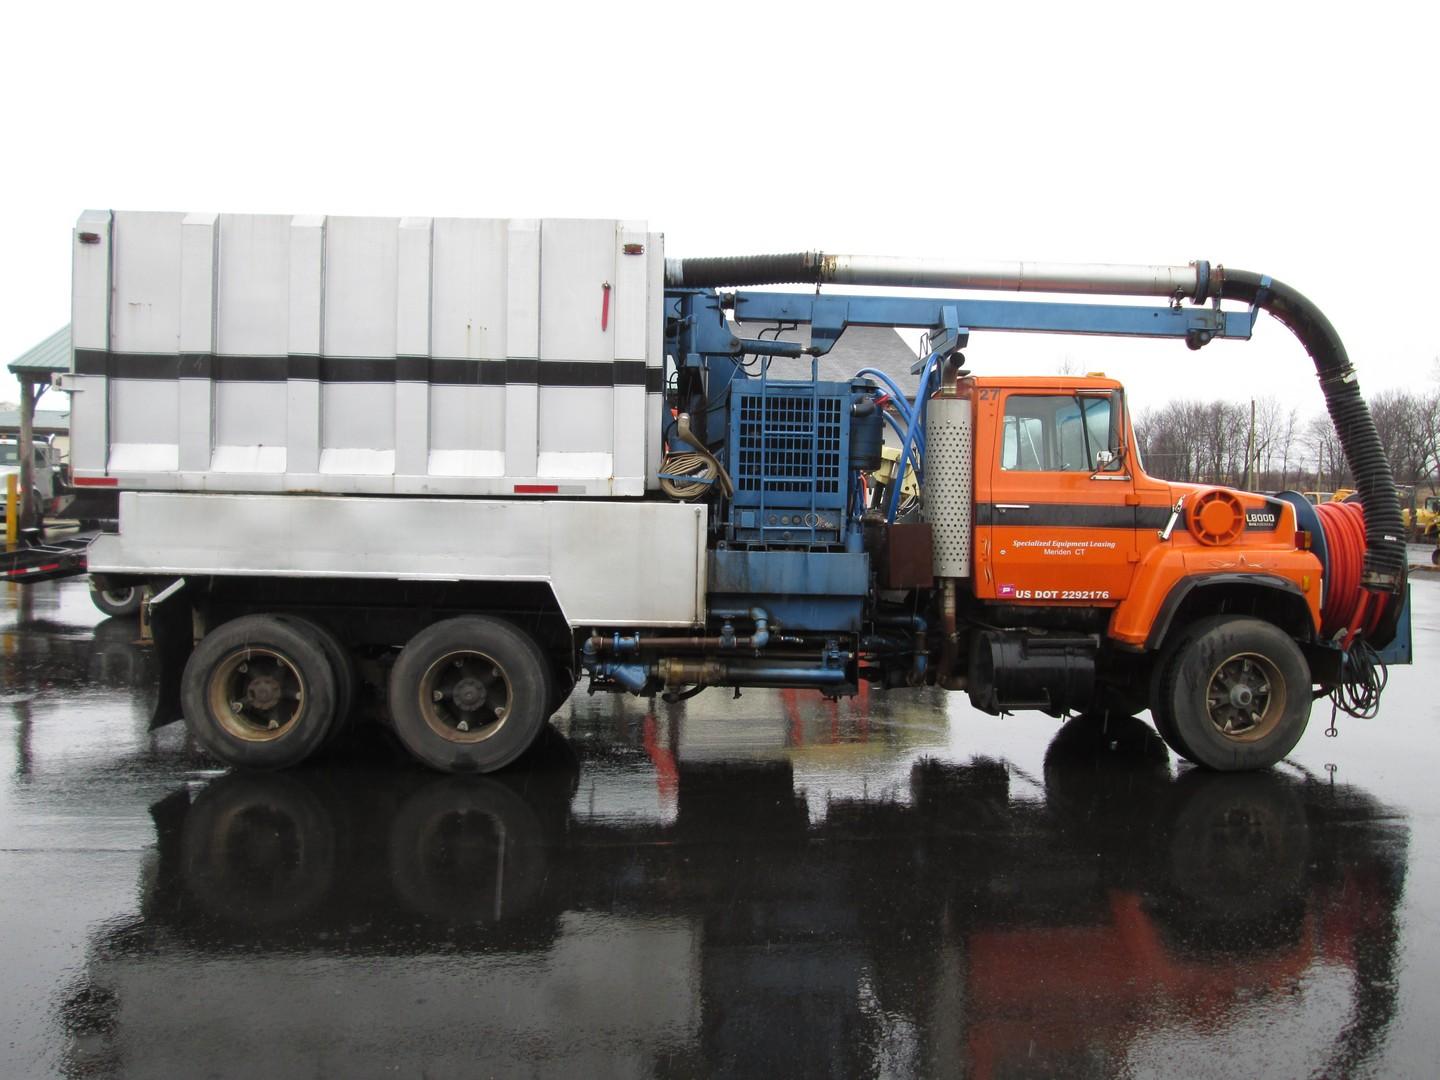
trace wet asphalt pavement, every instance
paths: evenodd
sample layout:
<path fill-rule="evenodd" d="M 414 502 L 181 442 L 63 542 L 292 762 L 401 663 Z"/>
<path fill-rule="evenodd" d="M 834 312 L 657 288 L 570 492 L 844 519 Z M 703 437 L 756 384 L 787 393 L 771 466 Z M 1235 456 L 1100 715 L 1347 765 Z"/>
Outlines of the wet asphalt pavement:
<path fill-rule="evenodd" d="M 942 692 L 877 693 L 832 705 L 810 692 L 711 691 L 679 706 L 577 693 L 555 719 L 556 734 L 517 768 L 495 778 L 447 778 L 410 766 L 377 730 L 305 770 L 275 775 L 232 774 L 207 761 L 178 726 L 147 732 L 153 665 L 131 622 L 100 619 L 81 581 L 0 592 L 0 1076 L 1045 1076 L 1435 1076 L 1440 1055 L 1440 709 L 1432 658 L 1440 641 L 1440 578 L 1417 575 L 1413 589 L 1418 665 L 1393 670 L 1380 716 L 1326 738 L 1323 702 L 1292 759 L 1266 774 L 1220 776 L 1178 767 L 1149 727 L 1135 720 L 1103 732 L 1034 715 L 990 719 Z"/>

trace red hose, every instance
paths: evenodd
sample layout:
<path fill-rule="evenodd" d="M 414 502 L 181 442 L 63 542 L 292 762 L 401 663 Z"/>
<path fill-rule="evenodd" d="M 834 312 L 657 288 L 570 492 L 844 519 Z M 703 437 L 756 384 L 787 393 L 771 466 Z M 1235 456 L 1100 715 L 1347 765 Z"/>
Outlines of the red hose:
<path fill-rule="evenodd" d="M 1331 639 L 1344 630 L 1342 646 L 1347 649 L 1357 633 L 1372 634 L 1378 624 L 1385 607 L 1384 599 L 1361 587 L 1361 578 L 1366 550 L 1365 520 L 1362 505 L 1350 502 L 1329 502 L 1316 507 L 1324 531 L 1329 563 L 1324 600 L 1321 611 L 1321 631 L 1324 638 Z"/>

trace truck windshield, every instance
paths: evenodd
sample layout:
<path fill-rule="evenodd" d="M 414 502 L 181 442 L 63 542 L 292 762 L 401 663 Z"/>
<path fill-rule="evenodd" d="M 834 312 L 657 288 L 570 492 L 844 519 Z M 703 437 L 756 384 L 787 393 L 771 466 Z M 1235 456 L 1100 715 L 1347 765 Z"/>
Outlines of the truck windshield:
<path fill-rule="evenodd" d="M 1096 454 L 1111 447 L 1111 400 L 1107 397 L 1078 397 L 1070 395 L 1043 395 L 1011 394 L 1006 401 L 1003 424 L 1002 469 L 1020 471 L 1093 471 L 1099 467 Z"/>
<path fill-rule="evenodd" d="M 18 464 L 19 460 L 18 445 L 14 443 L 0 443 L 0 465 L 4 465 L 13 466 Z"/>

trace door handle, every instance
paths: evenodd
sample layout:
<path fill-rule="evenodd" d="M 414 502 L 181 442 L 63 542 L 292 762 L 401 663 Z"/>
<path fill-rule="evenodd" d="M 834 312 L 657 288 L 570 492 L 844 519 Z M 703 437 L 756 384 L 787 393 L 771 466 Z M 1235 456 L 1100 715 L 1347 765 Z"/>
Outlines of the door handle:
<path fill-rule="evenodd" d="M 996 509 L 1002 511 L 1010 509 L 1029 509 L 1031 504 L 1000 504 L 995 504 Z"/>
<path fill-rule="evenodd" d="M 1183 494 L 1172 507 L 1170 516 L 1164 528 L 1157 531 L 1157 535 L 1161 541 L 1168 541 L 1175 528 L 1184 509 L 1185 497 Z"/>

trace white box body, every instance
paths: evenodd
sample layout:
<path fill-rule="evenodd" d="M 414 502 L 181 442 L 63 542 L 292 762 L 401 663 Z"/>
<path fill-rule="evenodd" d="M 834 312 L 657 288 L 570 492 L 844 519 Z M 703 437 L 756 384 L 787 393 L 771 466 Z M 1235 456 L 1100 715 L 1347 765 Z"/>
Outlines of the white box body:
<path fill-rule="evenodd" d="M 639 221 L 333 217 L 91 211 L 81 216 L 74 236 L 72 466 L 77 478 L 133 490 L 457 496 L 641 496 L 659 469 L 662 377 L 663 238 Z"/>

